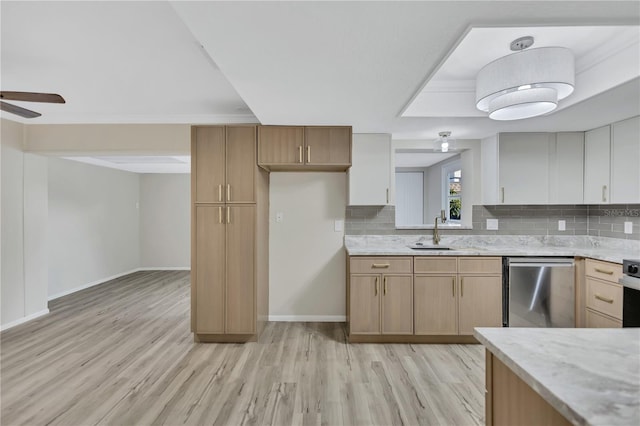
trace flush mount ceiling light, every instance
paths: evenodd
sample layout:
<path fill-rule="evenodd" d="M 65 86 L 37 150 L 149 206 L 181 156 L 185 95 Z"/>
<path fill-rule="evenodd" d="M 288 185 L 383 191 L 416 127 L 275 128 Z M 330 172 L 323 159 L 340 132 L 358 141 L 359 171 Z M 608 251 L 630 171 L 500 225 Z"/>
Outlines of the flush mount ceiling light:
<path fill-rule="evenodd" d="M 561 47 L 544 47 L 527 50 L 534 42 L 534 38 L 529 36 L 514 40 L 511 44 L 511 50 L 517 52 L 493 61 L 481 69 L 476 78 L 476 106 L 479 110 L 487 112 L 492 120 L 513 120 L 533 117 L 551 112 L 556 109 L 558 101 L 570 95 L 574 91 L 575 69 L 574 58 L 571 50 Z"/>
<path fill-rule="evenodd" d="M 439 137 L 436 141 L 435 145 L 435 151 L 442 152 L 448 152 L 454 149 L 454 140 L 450 139 L 451 131 L 444 131 L 439 133 Z"/>

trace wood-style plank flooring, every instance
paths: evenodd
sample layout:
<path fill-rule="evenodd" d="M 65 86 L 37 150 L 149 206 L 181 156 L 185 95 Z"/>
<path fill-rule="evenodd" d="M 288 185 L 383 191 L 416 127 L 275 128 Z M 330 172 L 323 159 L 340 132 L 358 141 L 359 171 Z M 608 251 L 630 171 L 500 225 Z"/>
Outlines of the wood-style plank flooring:
<path fill-rule="evenodd" d="M 347 344 L 344 323 L 269 323 L 259 342 L 243 344 L 195 344 L 189 329 L 189 275 L 186 271 L 137 273 L 52 301 L 49 315 L 1 333 L 0 404 L 2 425 L 76 425 L 129 424 L 304 425 L 472 425 L 484 423 L 484 351 L 479 345 Z"/>

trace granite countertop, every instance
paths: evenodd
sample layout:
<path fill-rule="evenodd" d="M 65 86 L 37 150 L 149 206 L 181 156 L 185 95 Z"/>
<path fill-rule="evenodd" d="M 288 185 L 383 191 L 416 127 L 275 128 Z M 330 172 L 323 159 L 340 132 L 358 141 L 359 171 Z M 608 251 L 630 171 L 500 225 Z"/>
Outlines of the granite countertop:
<path fill-rule="evenodd" d="M 477 235 L 443 236 L 439 245 L 445 247 L 451 247 L 453 250 L 416 250 L 408 247 L 421 239 L 427 244 L 431 244 L 431 236 L 409 235 L 378 236 L 370 235 L 368 236 L 345 236 L 345 247 L 350 256 L 379 256 L 383 255 L 400 256 L 432 256 L 436 255 L 463 256 L 552 256 L 585 257 L 617 263 L 622 263 L 623 259 L 640 258 L 640 241 L 597 237 L 581 236 L 483 236 Z"/>
<path fill-rule="evenodd" d="M 640 425 L 640 328 L 612 329 L 505 328 L 476 328 L 474 335 L 482 344 L 574 425 Z"/>

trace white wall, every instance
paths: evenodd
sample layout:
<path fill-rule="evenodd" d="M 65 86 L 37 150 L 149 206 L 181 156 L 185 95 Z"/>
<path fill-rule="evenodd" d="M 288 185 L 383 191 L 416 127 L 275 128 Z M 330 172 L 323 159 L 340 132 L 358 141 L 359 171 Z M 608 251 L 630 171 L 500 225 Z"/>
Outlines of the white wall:
<path fill-rule="evenodd" d="M 344 232 L 334 232 L 334 220 L 344 220 L 347 198 L 347 173 L 270 173 L 270 276 L 269 307 L 271 320 L 327 321 L 345 321 L 346 255 L 343 245 Z M 276 223 L 276 212 L 283 212 L 283 222 Z"/>
<path fill-rule="evenodd" d="M 0 297 L 0 328 L 4 329 L 47 313 L 47 219 L 47 160 L 43 157 L 23 152 L 24 136 L 24 126 L 19 123 L 3 119 L 1 125 L 2 131 L 0 156 L 1 198 Z"/>
<path fill-rule="evenodd" d="M 142 174 L 140 178 L 140 256 L 142 268 L 190 268 L 190 174 Z"/>
<path fill-rule="evenodd" d="M 80 289 L 110 277 L 117 276 L 139 268 L 140 258 L 139 235 L 139 176 L 133 173 L 104 168 L 63 159 L 49 158 L 49 165 L 49 273 L 49 298 L 54 298 Z"/>

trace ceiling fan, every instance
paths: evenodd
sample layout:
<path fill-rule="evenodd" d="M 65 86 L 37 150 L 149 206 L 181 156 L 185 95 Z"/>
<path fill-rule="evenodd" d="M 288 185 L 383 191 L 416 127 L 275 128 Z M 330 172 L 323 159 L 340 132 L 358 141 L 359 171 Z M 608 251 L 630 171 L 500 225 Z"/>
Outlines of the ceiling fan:
<path fill-rule="evenodd" d="M 66 103 L 63 97 L 57 94 L 26 92 L 4 91 L 0 91 L 0 99 L 4 100 L 21 101 L 33 102 L 52 103 Z M 41 116 L 41 114 L 37 112 L 1 101 L 0 102 L 0 110 L 8 112 L 26 118 L 33 118 Z"/>

